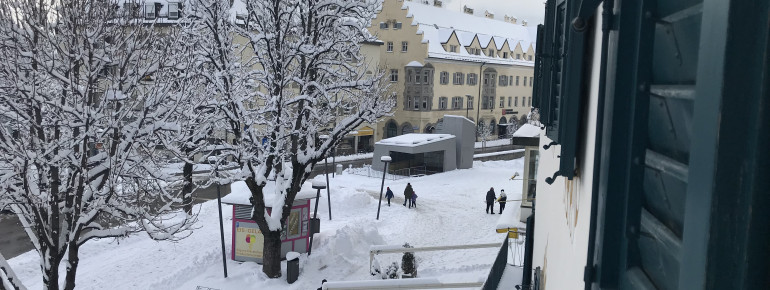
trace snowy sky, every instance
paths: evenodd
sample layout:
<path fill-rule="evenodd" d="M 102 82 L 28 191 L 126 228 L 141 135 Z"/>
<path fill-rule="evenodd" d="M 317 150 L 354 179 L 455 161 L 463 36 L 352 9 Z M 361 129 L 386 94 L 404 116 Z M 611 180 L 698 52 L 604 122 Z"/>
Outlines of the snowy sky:
<path fill-rule="evenodd" d="M 516 17 L 520 20 L 527 20 L 530 25 L 542 24 L 544 15 L 544 6 L 545 0 L 443 0 L 444 7 L 457 11 L 462 11 L 463 5 L 467 5 L 475 10 L 476 15 L 483 15 L 484 10 L 490 10 L 495 13 L 495 18 L 502 20 L 505 14 Z"/>

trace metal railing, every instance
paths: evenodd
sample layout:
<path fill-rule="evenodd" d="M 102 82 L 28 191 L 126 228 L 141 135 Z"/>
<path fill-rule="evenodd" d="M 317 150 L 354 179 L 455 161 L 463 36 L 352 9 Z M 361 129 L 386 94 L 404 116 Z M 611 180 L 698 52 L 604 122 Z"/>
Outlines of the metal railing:
<path fill-rule="evenodd" d="M 499 284 L 507 265 L 508 253 L 508 236 L 504 240 L 500 250 L 491 269 L 487 279 L 483 285 L 482 289 L 487 290 L 494 290 L 498 289 Z"/>

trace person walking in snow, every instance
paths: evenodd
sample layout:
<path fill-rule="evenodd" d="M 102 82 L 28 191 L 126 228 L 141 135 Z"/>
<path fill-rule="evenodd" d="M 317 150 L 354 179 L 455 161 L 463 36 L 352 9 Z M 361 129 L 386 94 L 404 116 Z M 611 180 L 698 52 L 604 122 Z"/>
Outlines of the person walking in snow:
<path fill-rule="evenodd" d="M 385 195 L 385 198 L 386 196 L 388 202 L 388 206 L 390 206 L 391 202 L 391 200 L 394 196 L 394 194 L 389 187 L 387 187 L 387 191 Z"/>
<path fill-rule="evenodd" d="M 412 195 L 411 201 L 411 205 L 415 207 L 416 209 L 416 200 L 418 196 L 417 196 L 415 192 L 413 192 Z"/>
<path fill-rule="evenodd" d="M 499 213 L 502 214 L 503 211 L 506 205 L 507 197 L 503 189 L 501 189 L 501 194 L 497 201 L 500 205 Z"/>
<path fill-rule="evenodd" d="M 404 191 L 405 203 L 402 205 L 407 206 L 407 203 L 409 203 L 409 207 L 410 209 L 412 205 L 411 198 L 414 191 L 410 183 L 408 183 Z"/>
<path fill-rule="evenodd" d="M 486 197 L 486 201 L 487 205 L 486 210 L 487 214 L 488 212 L 489 214 L 491 209 L 491 214 L 494 214 L 494 204 L 496 196 L 496 195 L 492 186 L 488 192 L 487 191 Z"/>

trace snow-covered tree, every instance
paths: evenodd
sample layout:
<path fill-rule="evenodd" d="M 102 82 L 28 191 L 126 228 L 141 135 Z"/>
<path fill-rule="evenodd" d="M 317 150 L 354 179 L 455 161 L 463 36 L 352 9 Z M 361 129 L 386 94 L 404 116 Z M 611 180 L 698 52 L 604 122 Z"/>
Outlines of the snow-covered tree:
<path fill-rule="evenodd" d="M 485 149 L 486 147 L 487 141 L 491 139 L 493 133 L 491 125 L 482 124 L 476 126 L 477 128 L 477 134 L 482 143 L 482 148 Z"/>
<path fill-rule="evenodd" d="M 75 288 L 80 246 L 91 240 L 105 238 L 120 238 L 143 231 L 155 240 L 178 239 L 186 236 L 195 217 L 180 210 L 183 201 L 178 192 L 168 191 L 166 185 L 176 177 L 163 170 L 165 163 L 156 156 L 165 149 L 163 140 L 172 144 L 166 134 L 178 135 L 180 104 L 190 103 L 186 73 L 189 62 L 173 51 L 182 44 L 173 29 L 161 29 L 128 16 L 122 5 L 117 1 L 69 0 L 23 1 L 0 1 L 0 81 L 0 171 L 0 208 L 12 210 L 20 220 L 41 260 L 41 271 L 46 289 L 60 289 L 59 269 L 64 265 L 66 272 L 63 289 Z M 8 283 L 7 274 L 2 274 L 3 283 Z"/>
<path fill-rule="evenodd" d="M 252 194 L 253 216 L 264 237 L 263 273 L 272 278 L 280 277 L 281 230 L 285 225 L 296 195 L 316 164 L 350 132 L 365 122 L 373 123 L 390 112 L 395 102 L 384 93 L 387 87 L 382 80 L 383 73 L 361 61 L 360 44 L 375 39 L 365 30 L 379 5 L 378 1 L 306 0 L 269 0 L 235 1 L 227 19 L 225 14 L 228 1 L 198 0 L 190 9 L 201 11 L 199 19 L 202 39 L 199 53 L 209 76 L 208 83 L 213 95 L 220 99 L 221 122 L 234 137 L 229 149 L 242 170 L 233 179 L 245 180 Z M 276 192 L 265 193 L 264 189 L 268 179 L 276 181 Z M 271 213 L 266 210 L 265 200 L 274 197 Z M 331 138 L 320 140 L 317 135 L 323 131 Z"/>

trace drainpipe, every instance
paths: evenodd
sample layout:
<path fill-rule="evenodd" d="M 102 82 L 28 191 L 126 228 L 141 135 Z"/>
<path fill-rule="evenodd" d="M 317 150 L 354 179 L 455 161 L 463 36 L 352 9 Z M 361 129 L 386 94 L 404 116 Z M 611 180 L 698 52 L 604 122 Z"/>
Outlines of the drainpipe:
<path fill-rule="evenodd" d="M 596 269 L 594 262 L 597 221 L 600 170 L 602 141 L 604 117 L 604 110 L 606 91 L 607 58 L 608 54 L 608 39 L 611 28 L 613 19 L 612 14 L 614 7 L 614 0 L 604 0 L 602 7 L 602 38 L 600 62 L 600 73 L 597 109 L 596 134 L 594 148 L 591 201 L 591 206 L 589 226 L 589 233 L 587 255 L 587 261 L 584 270 L 584 275 L 585 289 L 590 290 L 596 277 Z"/>
<path fill-rule="evenodd" d="M 476 141 L 478 141 L 479 134 L 478 130 L 479 126 L 478 125 L 480 121 L 479 119 L 480 113 L 480 103 L 482 91 L 482 85 L 483 81 L 482 80 L 478 80 L 479 78 L 483 78 L 482 72 L 483 66 L 487 64 L 487 62 L 482 62 L 482 63 L 479 70 L 479 74 L 477 78 L 478 86 L 479 87 L 478 91 L 477 102 L 477 106 L 476 111 L 477 109 L 476 126 L 476 131 L 477 131 L 475 135 L 476 137 Z"/>

